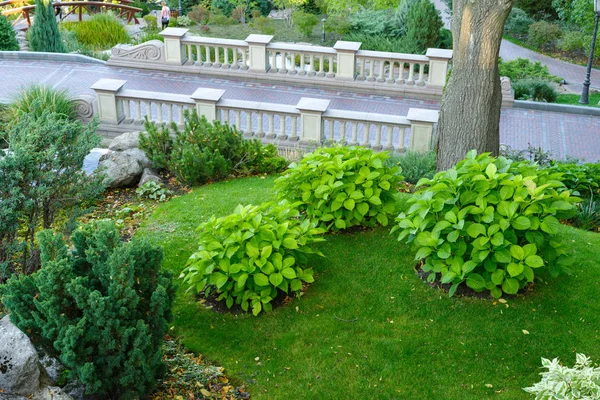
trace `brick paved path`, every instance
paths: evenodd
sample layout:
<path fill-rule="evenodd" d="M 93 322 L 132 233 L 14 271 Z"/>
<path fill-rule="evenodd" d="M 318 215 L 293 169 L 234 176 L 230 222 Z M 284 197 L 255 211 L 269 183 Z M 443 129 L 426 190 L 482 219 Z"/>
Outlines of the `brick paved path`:
<path fill-rule="evenodd" d="M 290 104 L 296 104 L 301 97 L 325 98 L 331 100 L 331 108 L 346 110 L 367 111 L 386 114 L 405 115 L 410 107 L 437 109 L 440 105 L 435 101 L 363 94 L 351 92 L 326 90 L 221 79 L 205 76 L 159 72 L 85 64 L 23 61 L 0 61 L 0 99 L 8 99 L 16 94 L 22 86 L 33 83 L 40 83 L 67 90 L 74 95 L 94 93 L 89 87 L 100 78 L 107 78 L 128 80 L 125 88 L 185 94 L 191 94 L 199 87 L 226 89 L 224 98 Z M 528 144 L 551 151 L 555 157 L 574 156 L 590 161 L 600 160 L 600 118 L 595 117 L 519 109 L 507 108 L 502 110 L 501 123 L 501 142 L 517 149 L 526 149 Z"/>

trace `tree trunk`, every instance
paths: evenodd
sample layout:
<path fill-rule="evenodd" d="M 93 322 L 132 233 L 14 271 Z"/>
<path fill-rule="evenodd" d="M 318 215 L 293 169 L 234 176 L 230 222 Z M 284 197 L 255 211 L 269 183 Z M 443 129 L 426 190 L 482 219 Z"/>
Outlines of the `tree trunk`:
<path fill-rule="evenodd" d="M 499 150 L 499 125 L 502 96 L 498 68 L 498 57 L 505 21 L 512 7 L 514 0 L 454 0 L 452 20 L 453 44 L 453 70 L 442 99 L 438 129 L 437 170 L 445 170 L 451 167 L 464 157 L 467 151 L 475 149 L 479 152 L 491 152 L 496 155 Z"/>

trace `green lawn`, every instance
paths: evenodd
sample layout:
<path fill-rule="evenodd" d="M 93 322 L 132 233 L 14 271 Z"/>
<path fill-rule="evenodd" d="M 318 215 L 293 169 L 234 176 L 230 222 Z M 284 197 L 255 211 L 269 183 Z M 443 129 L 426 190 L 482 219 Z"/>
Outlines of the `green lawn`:
<path fill-rule="evenodd" d="M 407 246 L 399 243 L 383 228 L 365 232 L 331 235 L 319 246 L 327 258 L 311 260 L 318 276 L 303 298 L 259 317 L 248 315 L 219 314 L 197 303 L 192 295 L 180 287 L 175 304 L 173 325 L 187 347 L 224 366 L 229 376 L 238 384 L 246 384 L 254 399 L 514 399 L 529 397 L 520 389 L 539 380 L 540 357 L 559 357 L 572 366 L 576 352 L 586 353 L 597 362 L 600 358 L 600 303 L 597 298 L 600 291 L 600 235 L 564 227 L 562 237 L 571 243 L 571 252 L 577 258 L 574 275 L 537 283 L 533 293 L 508 299 L 507 304 L 474 298 L 448 298 L 445 293 L 427 286 L 413 272 L 413 254 Z M 194 236 L 196 225 L 213 215 L 226 215 L 239 203 L 257 203 L 271 199 L 273 179 L 253 177 L 205 186 L 158 207 L 137 233 L 163 246 L 165 253 L 164 265 L 177 276 L 196 247 Z"/>
<path fill-rule="evenodd" d="M 579 106 L 600 107 L 600 93 L 591 93 L 589 96 L 589 104 L 585 105 L 578 103 L 581 96 L 580 94 L 560 94 L 557 99 L 556 103 L 562 104 L 566 104 Z"/>

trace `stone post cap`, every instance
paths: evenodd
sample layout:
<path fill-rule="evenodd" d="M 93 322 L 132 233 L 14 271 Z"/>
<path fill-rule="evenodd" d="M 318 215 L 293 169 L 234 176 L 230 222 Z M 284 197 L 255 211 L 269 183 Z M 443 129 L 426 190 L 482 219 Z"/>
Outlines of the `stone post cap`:
<path fill-rule="evenodd" d="M 324 112 L 329 108 L 330 100 L 321 99 L 307 98 L 302 97 L 296 106 L 297 109 L 303 111 Z"/>
<path fill-rule="evenodd" d="M 194 100 L 199 101 L 210 101 L 215 103 L 219 101 L 226 91 L 224 90 L 216 89 L 202 88 L 198 88 L 190 97 Z"/>
<path fill-rule="evenodd" d="M 426 54 L 426 56 L 430 58 L 447 59 L 451 59 L 453 55 L 453 50 L 448 49 L 428 48 Z"/>
<path fill-rule="evenodd" d="M 180 38 L 184 36 L 189 30 L 190 29 L 182 28 L 166 28 L 166 29 L 160 32 L 160 34 L 164 37 L 178 37 Z"/>
<path fill-rule="evenodd" d="M 407 119 L 413 122 L 437 123 L 439 118 L 439 111 L 437 110 L 420 109 L 416 108 L 410 108 L 407 115 Z"/>
<path fill-rule="evenodd" d="M 362 44 L 361 42 L 341 41 L 337 41 L 333 47 L 335 50 L 340 51 L 355 52 L 359 50 Z"/>
<path fill-rule="evenodd" d="M 252 34 L 251 34 L 244 40 L 248 43 L 257 44 L 268 44 L 272 40 L 274 36 L 272 35 Z"/>
<path fill-rule="evenodd" d="M 125 80 L 118 80 L 112 79 L 102 78 L 92 85 L 90 88 L 97 91 L 113 92 L 117 92 L 124 86 L 127 81 Z"/>

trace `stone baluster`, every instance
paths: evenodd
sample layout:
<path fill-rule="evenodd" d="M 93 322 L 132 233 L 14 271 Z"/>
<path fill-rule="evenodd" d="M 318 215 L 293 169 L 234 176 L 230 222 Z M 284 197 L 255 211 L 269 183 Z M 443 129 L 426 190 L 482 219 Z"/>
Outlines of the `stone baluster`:
<path fill-rule="evenodd" d="M 406 62 L 400 61 L 398 67 L 398 79 L 397 77 L 396 82 L 397 84 L 401 84 L 405 83 L 404 75 L 404 71 L 405 63 Z"/>
<path fill-rule="evenodd" d="M 163 123 L 163 112 L 162 108 L 163 104 L 159 102 L 156 103 L 157 111 L 157 115 L 158 123 L 161 124 Z"/>
<path fill-rule="evenodd" d="M 375 144 L 371 147 L 375 150 L 381 150 L 383 146 L 382 147 L 381 140 L 381 132 L 382 124 L 380 123 L 376 123 L 375 126 L 376 130 L 375 139 Z"/>
<path fill-rule="evenodd" d="M 123 104 L 125 117 L 125 120 L 131 120 L 131 109 L 130 100 L 122 100 Z"/>
<path fill-rule="evenodd" d="M 170 125 L 173 121 L 173 104 L 169 104 L 171 103 L 167 104 L 167 114 L 168 122 Z"/>
<path fill-rule="evenodd" d="M 366 62 L 365 58 L 361 58 L 360 61 L 360 71 L 358 77 L 359 80 L 366 80 L 367 77 L 366 72 L 366 67 L 365 62 Z"/>
<path fill-rule="evenodd" d="M 298 140 L 299 139 L 297 129 L 297 118 L 294 114 L 294 116 L 291 116 L 291 135 L 289 136 L 289 140 L 294 141 Z"/>
<path fill-rule="evenodd" d="M 267 112 L 268 120 L 268 130 L 266 136 L 266 138 L 270 139 L 274 139 L 275 138 L 274 129 L 274 114 L 270 112 L 268 114 Z"/>
<path fill-rule="evenodd" d="M 314 54 L 310 54 L 309 57 L 309 68 L 308 75 L 315 75 L 316 73 L 314 66 L 314 61 L 315 59 Z"/>
<path fill-rule="evenodd" d="M 305 56 L 304 52 L 299 54 L 300 58 L 300 63 L 298 75 L 306 75 L 305 66 Z"/>
<path fill-rule="evenodd" d="M 386 125 L 387 141 L 386 145 L 384 146 L 384 150 L 388 150 L 389 151 L 393 150 L 393 137 L 394 127 L 390 125 Z"/>
<path fill-rule="evenodd" d="M 411 85 L 414 84 L 414 66 L 415 64 L 411 62 L 410 64 L 409 62 L 409 69 L 408 78 L 406 81 L 406 83 Z"/>
<path fill-rule="evenodd" d="M 378 82 L 385 82 L 385 61 L 383 60 L 379 60 L 379 75 L 377 79 Z"/>
<path fill-rule="evenodd" d="M 367 80 L 372 81 L 376 80 L 375 79 L 374 72 L 375 64 L 375 60 L 373 59 L 369 59 L 369 75 L 367 79 Z"/>
<path fill-rule="evenodd" d="M 370 128 L 371 124 L 369 122 L 365 122 L 363 125 L 364 130 L 364 134 L 362 146 L 366 147 L 370 147 Z"/>
<path fill-rule="evenodd" d="M 415 85 L 422 86 L 424 85 L 424 78 L 425 64 L 421 63 L 420 63 L 416 65 L 420 66 L 419 67 L 419 73 L 418 78 Z"/>
<path fill-rule="evenodd" d="M 183 125 L 184 121 L 184 117 L 183 106 L 181 105 L 177 105 L 178 119 L 178 123 L 179 125 Z"/>
<path fill-rule="evenodd" d="M 398 147 L 395 149 L 399 152 L 405 152 L 405 144 L 404 146 L 405 139 L 406 127 L 400 127 L 399 130 L 399 138 Z"/>
<path fill-rule="evenodd" d="M 334 57 L 332 56 L 328 56 L 329 65 L 328 72 L 326 76 L 330 78 L 331 78 L 335 77 L 334 68 Z"/>
<path fill-rule="evenodd" d="M 244 132 L 244 136 L 248 138 L 252 136 L 252 111 L 246 110 L 248 111 L 245 111 L 246 120 L 246 124 Z"/>
<path fill-rule="evenodd" d="M 137 122 L 141 122 L 142 120 L 141 107 L 141 103 L 138 99 L 138 101 L 135 101 L 136 113 L 136 117 L 135 121 Z"/>
<path fill-rule="evenodd" d="M 358 122 L 351 122 L 352 128 L 352 134 L 350 146 L 351 145 L 355 146 L 358 145 Z"/>
<path fill-rule="evenodd" d="M 265 135 L 263 131 L 263 114 L 262 112 L 258 112 L 257 115 L 257 127 L 256 136 L 260 138 L 264 137 Z"/>

